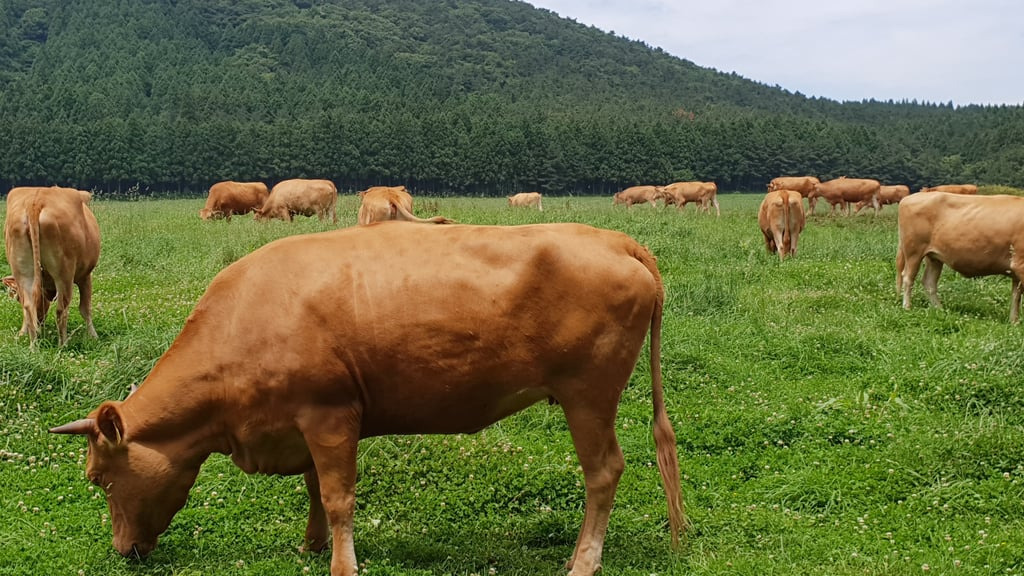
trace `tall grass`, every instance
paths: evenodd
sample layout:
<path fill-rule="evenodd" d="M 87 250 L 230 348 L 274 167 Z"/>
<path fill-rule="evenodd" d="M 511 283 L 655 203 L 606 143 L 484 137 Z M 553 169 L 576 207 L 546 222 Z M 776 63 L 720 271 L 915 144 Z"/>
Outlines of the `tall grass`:
<path fill-rule="evenodd" d="M 948 270 L 938 285 L 946 309 L 931 309 L 918 286 L 911 311 L 901 309 L 895 287 L 896 215 L 891 206 L 876 217 L 811 217 L 795 258 L 782 262 L 766 252 L 755 219 L 760 196 L 721 195 L 722 217 L 660 209 L 611 207 L 610 199 L 547 198 L 544 212 L 508 208 L 502 199 L 420 199 L 417 210 L 480 225 L 572 220 L 625 231 L 649 246 L 657 254 L 667 290 L 663 353 L 668 409 L 677 431 L 686 502 L 694 527 L 684 551 L 670 551 L 665 505 L 654 460 L 647 362 L 640 362 L 622 404 L 617 425 L 627 464 L 611 519 L 604 557 L 604 574 L 1019 574 L 1024 571 L 1024 405 L 1022 327 L 1008 324 L 1010 281 L 1004 278 L 963 279 Z M 244 216 L 228 222 L 200 222 L 201 200 L 114 202 L 93 202 L 103 235 L 103 254 L 95 272 L 94 319 L 101 338 L 89 340 L 76 311 L 71 313 L 69 346 L 58 348 L 51 314 L 37 353 L 15 336 L 22 319 L 14 301 L 0 302 L 0 574 L 238 574 L 329 574 L 329 556 L 299 552 L 307 504 L 301 478 L 246 476 L 222 456 L 212 457 L 151 559 L 127 562 L 114 552 L 106 503 L 84 478 L 85 441 L 46 434 L 47 428 L 84 415 L 104 399 L 123 397 L 175 338 L 192 306 L 221 268 L 275 238 L 335 227 L 312 219 L 259 224 Z M 539 404 L 476 435 L 387 437 L 364 441 L 360 446 L 356 550 L 370 575 L 557 574 L 572 551 L 583 509 L 582 478 L 560 408 Z M 339 227 L 355 224 L 356 198 L 340 198 Z"/>

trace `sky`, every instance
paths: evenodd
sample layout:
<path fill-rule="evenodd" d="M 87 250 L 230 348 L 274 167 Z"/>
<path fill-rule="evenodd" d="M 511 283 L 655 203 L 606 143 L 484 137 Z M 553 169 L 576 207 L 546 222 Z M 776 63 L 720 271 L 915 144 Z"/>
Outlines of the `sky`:
<path fill-rule="evenodd" d="M 704 67 L 729 72 L 772 86 L 777 85 L 789 91 L 841 101 L 859 101 L 865 99 L 966 104 L 1024 104 L 1024 0 L 664 0 L 526 0 L 531 4 L 586 25 L 648 44 Z"/>

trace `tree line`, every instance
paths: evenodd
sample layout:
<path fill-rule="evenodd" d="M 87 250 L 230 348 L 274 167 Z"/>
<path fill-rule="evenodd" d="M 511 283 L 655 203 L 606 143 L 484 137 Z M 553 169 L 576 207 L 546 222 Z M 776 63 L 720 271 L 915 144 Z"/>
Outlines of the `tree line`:
<path fill-rule="evenodd" d="M 692 179 L 715 180 L 723 190 L 761 190 L 772 177 L 784 174 L 870 177 L 913 186 L 962 181 L 1024 187 L 1024 107 L 951 105 L 909 102 L 838 103 L 797 94 L 700 67 L 647 46 L 569 21 L 521 2 L 502 0 L 449 0 L 435 4 L 406 0 L 113 0 L 67 4 L 52 0 L 8 0 L 0 11 L 0 179 L 8 185 L 59 183 L 89 189 L 120 189 L 139 184 L 156 193 L 194 194 L 223 179 L 275 181 L 295 177 L 329 178 L 345 190 L 398 182 L 431 194 L 505 194 L 530 189 L 555 194 L 609 194 L 627 185 Z"/>

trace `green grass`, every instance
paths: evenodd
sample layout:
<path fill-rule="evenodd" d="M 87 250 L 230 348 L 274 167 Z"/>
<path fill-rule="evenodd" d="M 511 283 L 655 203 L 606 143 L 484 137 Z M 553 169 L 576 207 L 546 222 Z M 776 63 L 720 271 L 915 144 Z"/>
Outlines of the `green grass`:
<path fill-rule="evenodd" d="M 664 499 L 654 463 L 649 376 L 643 359 L 624 397 L 617 426 L 628 464 L 613 509 L 604 557 L 604 573 L 617 575 L 716 574 L 1020 574 L 1024 569 L 1024 368 L 1021 326 L 1008 325 L 1009 279 L 964 279 L 947 270 L 938 286 L 946 309 L 931 309 L 918 285 L 911 311 L 901 309 L 895 290 L 896 209 L 851 218 L 812 216 L 801 239 L 799 256 L 781 263 L 765 251 L 755 219 L 760 195 L 721 195 L 721 218 L 665 210 L 612 208 L 610 199 L 546 198 L 544 212 L 508 209 L 503 199 L 418 199 L 419 214 L 441 213 L 464 223 L 508 224 L 573 220 L 625 231 L 653 248 L 668 289 L 662 358 L 668 406 L 677 431 L 686 502 L 694 526 L 685 550 L 671 552 Z M 201 222 L 196 215 L 202 200 L 93 203 L 103 234 L 103 253 L 95 274 L 94 318 L 100 339 L 88 339 L 76 310 L 70 314 L 71 342 L 60 350 L 51 314 L 37 353 L 15 335 L 22 319 L 13 300 L 0 304 L 0 574 L 205 575 L 328 575 L 330 554 L 300 553 L 307 503 L 301 477 L 246 476 L 221 455 L 207 461 L 185 509 L 176 516 L 153 556 L 142 562 L 123 561 L 113 549 L 106 503 L 84 478 L 85 441 L 47 434 L 47 428 L 84 415 L 104 399 L 124 397 L 174 339 L 193 305 L 217 271 L 261 245 L 283 236 L 333 228 L 311 219 L 259 224 L 244 216 L 228 222 Z M 381 437 L 361 443 L 356 526 L 357 554 L 372 575 L 559 574 L 573 547 L 583 510 L 582 480 L 560 408 L 539 404 L 474 436 Z M 355 224 L 356 198 L 342 197 L 339 227 Z"/>

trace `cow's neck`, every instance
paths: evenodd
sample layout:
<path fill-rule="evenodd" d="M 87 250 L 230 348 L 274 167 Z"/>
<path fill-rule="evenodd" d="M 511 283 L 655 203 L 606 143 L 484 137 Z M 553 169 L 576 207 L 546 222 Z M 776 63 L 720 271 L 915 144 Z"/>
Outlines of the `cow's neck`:
<path fill-rule="evenodd" d="M 224 438 L 224 424 L 221 416 L 224 411 L 222 382 L 196 370 L 195 366 L 172 366 L 161 360 L 139 388 L 122 403 L 122 411 L 128 439 L 146 443 L 173 444 L 197 458 L 204 459 L 211 453 L 230 451 Z"/>

